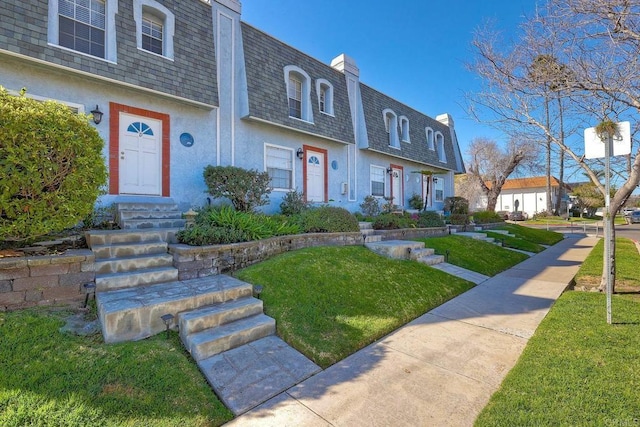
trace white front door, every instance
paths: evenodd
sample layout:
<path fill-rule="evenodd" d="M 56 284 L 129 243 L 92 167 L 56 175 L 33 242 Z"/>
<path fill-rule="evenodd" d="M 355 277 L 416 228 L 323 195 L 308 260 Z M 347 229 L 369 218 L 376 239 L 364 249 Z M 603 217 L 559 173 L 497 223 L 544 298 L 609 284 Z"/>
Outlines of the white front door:
<path fill-rule="evenodd" d="M 391 180 L 391 186 L 392 192 L 391 196 L 393 197 L 392 204 L 397 206 L 401 208 L 404 206 L 403 183 L 402 179 L 403 177 L 403 168 L 392 167 Z"/>
<path fill-rule="evenodd" d="M 305 150 L 306 172 L 306 197 L 308 202 L 325 202 L 325 154 L 321 152 L 317 152 L 312 150 Z"/>
<path fill-rule="evenodd" d="M 161 161 L 162 121 L 149 118 L 137 116 L 121 112 L 119 120 L 120 125 L 119 136 L 119 160 L 120 194 L 161 195 Z"/>

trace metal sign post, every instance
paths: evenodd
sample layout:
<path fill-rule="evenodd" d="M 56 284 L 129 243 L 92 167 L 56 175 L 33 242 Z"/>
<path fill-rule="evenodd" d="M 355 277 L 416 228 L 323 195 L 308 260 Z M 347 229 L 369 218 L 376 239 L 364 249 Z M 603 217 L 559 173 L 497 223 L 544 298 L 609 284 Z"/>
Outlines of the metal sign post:
<path fill-rule="evenodd" d="M 614 219 L 610 206 L 610 156 L 625 155 L 631 153 L 630 122 L 621 122 L 614 125 L 610 121 L 616 131 L 600 132 L 604 134 L 598 134 L 597 127 L 585 129 L 584 135 L 585 141 L 585 157 L 589 159 L 605 157 L 605 206 L 603 214 L 604 254 L 604 265 L 606 285 L 606 298 L 607 320 L 608 325 L 612 323 L 612 310 L 611 305 L 615 264 L 615 257 L 613 233 Z"/>

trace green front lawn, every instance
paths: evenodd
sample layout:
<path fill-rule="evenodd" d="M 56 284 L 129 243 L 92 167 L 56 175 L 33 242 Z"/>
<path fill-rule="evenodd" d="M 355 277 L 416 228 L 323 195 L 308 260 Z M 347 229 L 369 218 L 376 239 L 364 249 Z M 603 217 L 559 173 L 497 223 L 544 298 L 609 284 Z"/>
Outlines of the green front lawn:
<path fill-rule="evenodd" d="M 493 232 L 489 230 L 486 230 L 482 233 L 486 233 L 488 237 L 491 237 L 502 243 L 505 247 L 517 249 L 533 253 L 538 253 L 543 251 L 545 247 L 537 243 L 526 240 L 516 236 L 509 236 L 499 233 Z"/>
<path fill-rule="evenodd" d="M 640 255 L 634 242 L 629 239 L 623 238 L 616 238 L 616 254 L 615 258 L 616 268 L 616 291 L 640 291 L 640 276 L 637 272 L 640 265 Z M 589 288 L 598 287 L 601 280 L 603 268 L 603 261 L 604 241 L 601 239 L 596 245 L 590 254 L 583 263 L 575 279 L 577 287 L 584 287 Z"/>
<path fill-rule="evenodd" d="M 361 246 L 345 247 L 320 247 L 303 249 L 283 254 L 234 273 L 238 278 L 250 283 L 263 285 L 262 297 L 266 314 L 276 319 L 278 335 L 323 368 L 333 364 L 446 301 L 471 288 L 474 284 L 413 261 L 392 260 L 382 257 Z"/>
<path fill-rule="evenodd" d="M 476 421 L 476 426 L 636 426 L 640 415 L 640 303 L 626 295 L 614 295 L 612 305 L 614 324 L 609 326 L 606 322 L 605 294 L 569 291 L 560 297 L 532 337 L 515 367 L 511 371 Z"/>
<path fill-rule="evenodd" d="M 527 259 L 527 255 L 513 251 L 508 250 L 491 243 L 453 234 L 448 236 L 419 239 L 416 241 L 424 242 L 426 247 L 435 249 L 437 254 L 445 255 L 446 251 L 449 250 L 448 262 L 454 265 L 489 276 L 493 276 Z"/>
<path fill-rule="evenodd" d="M 92 338 L 79 337 L 58 332 L 68 311 L 33 310 L 0 313 L 0 426 L 219 426 L 234 417 L 215 396 L 196 366 L 182 347 L 177 334 L 172 333 L 168 340 L 164 334 L 142 341 L 108 345 L 103 343 L 101 334 Z"/>
<path fill-rule="evenodd" d="M 506 230 L 517 237 L 528 241 L 542 245 L 553 245 L 563 240 L 563 234 L 542 229 L 523 226 L 511 223 L 496 227 L 496 229 Z"/>

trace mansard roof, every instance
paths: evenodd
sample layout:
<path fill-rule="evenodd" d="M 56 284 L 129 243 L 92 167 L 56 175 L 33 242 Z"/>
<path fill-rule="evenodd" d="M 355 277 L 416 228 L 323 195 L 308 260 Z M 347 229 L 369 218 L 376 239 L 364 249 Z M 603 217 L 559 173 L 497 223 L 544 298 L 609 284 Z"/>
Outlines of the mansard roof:
<path fill-rule="evenodd" d="M 465 170 L 456 164 L 456 154 L 450 128 L 442 123 L 362 83 L 360 86 L 369 144 L 368 148 L 375 151 L 433 166 L 439 168 L 461 172 Z M 400 141 L 400 149 L 389 146 L 389 135 L 386 131 L 383 110 L 391 109 L 398 117 L 405 116 L 409 122 L 409 142 Z M 437 150 L 430 150 L 427 144 L 426 128 L 432 128 L 434 133 L 439 132 L 443 134 L 446 162 L 439 162 Z"/>
<path fill-rule="evenodd" d="M 345 143 L 354 143 L 354 134 L 345 77 L 343 73 L 305 54 L 242 21 L 242 32 L 248 91 L 248 117 Z M 313 117 L 313 123 L 289 117 L 289 112 L 286 80 L 284 76 L 284 67 L 292 65 L 298 67 L 306 72 L 311 80 L 311 105 Z M 333 87 L 334 102 L 333 100 L 334 115 L 330 116 L 319 111 L 318 97 L 316 83 L 317 79 L 326 79 Z"/>

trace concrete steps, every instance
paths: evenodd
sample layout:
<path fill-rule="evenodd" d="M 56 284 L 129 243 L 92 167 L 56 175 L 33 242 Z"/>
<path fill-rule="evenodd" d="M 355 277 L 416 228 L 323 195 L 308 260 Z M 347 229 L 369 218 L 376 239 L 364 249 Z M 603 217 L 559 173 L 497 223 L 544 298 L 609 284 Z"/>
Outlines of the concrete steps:
<path fill-rule="evenodd" d="M 187 335 L 183 343 L 194 359 L 194 360 L 199 361 L 270 335 L 275 334 L 275 320 L 272 318 L 263 314 L 259 314 L 245 318 Z"/>
<path fill-rule="evenodd" d="M 480 240 L 485 241 L 491 243 L 495 243 L 495 238 L 489 237 L 488 238 L 486 233 L 472 232 L 459 232 L 455 234 L 457 235 L 478 240 Z"/>
<path fill-rule="evenodd" d="M 372 223 L 368 222 L 359 222 L 360 233 L 364 236 L 364 243 L 371 243 L 378 242 L 382 241 L 382 236 L 378 235 L 375 235 L 375 231 L 372 226 Z"/>
<path fill-rule="evenodd" d="M 444 256 L 440 255 L 435 255 L 435 250 L 431 248 L 425 248 L 423 242 L 406 241 L 398 240 L 385 241 L 370 243 L 364 245 L 371 250 L 383 256 L 394 259 L 408 259 L 429 265 L 435 265 L 444 262 Z"/>
<path fill-rule="evenodd" d="M 179 319 L 185 312 L 203 307 L 252 296 L 253 289 L 252 285 L 228 276 L 220 275 L 182 281 L 175 281 L 145 286 L 140 286 L 96 293 L 96 298 L 99 316 L 105 341 L 109 343 L 143 339 L 164 331 L 166 327 L 160 316 L 170 313 Z M 175 328 L 176 322 L 171 326 Z"/>
<path fill-rule="evenodd" d="M 182 218 L 182 214 L 175 203 L 170 202 L 160 203 L 116 203 L 116 220 L 121 229 L 142 229 L 165 228 L 179 228 L 184 227 L 186 221 Z"/>
<path fill-rule="evenodd" d="M 106 274 L 126 272 L 137 270 L 173 266 L 173 256 L 165 252 L 166 253 L 144 254 L 127 257 L 123 257 L 101 259 L 95 262 L 95 272 L 101 274 Z"/>
<path fill-rule="evenodd" d="M 152 268 L 148 268 L 136 270 L 105 274 L 96 274 L 96 291 L 101 292 L 148 285 L 174 281 L 178 280 L 178 270 L 172 266 Z"/>

